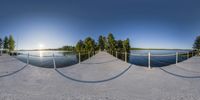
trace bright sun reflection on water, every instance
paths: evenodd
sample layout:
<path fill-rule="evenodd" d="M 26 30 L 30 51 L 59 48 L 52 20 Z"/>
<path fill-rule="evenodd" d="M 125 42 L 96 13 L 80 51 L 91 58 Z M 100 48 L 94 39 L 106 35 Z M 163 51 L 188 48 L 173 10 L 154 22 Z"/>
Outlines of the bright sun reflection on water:
<path fill-rule="evenodd" d="M 39 56 L 42 57 L 43 57 L 43 51 L 39 51 Z"/>

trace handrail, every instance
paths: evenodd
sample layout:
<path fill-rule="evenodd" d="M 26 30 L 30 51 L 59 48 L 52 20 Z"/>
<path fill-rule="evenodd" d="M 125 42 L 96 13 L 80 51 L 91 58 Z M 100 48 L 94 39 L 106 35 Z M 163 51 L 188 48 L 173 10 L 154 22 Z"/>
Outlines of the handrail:
<path fill-rule="evenodd" d="M 186 52 L 183 51 L 174 53 L 160 54 L 150 53 L 152 52 L 144 53 L 139 53 L 127 52 L 123 52 L 115 51 L 117 52 L 112 52 L 112 55 L 118 58 L 119 57 L 123 58 L 125 62 L 128 62 L 128 58 L 129 56 L 127 55 L 134 56 L 132 57 L 136 56 L 147 57 L 148 67 L 151 68 L 151 60 L 152 58 L 150 57 L 165 57 L 170 56 L 168 57 L 172 56 L 174 57 L 175 55 L 176 63 L 178 63 L 180 58 L 181 60 L 184 55 L 184 57 L 187 56 L 187 58 L 191 58 L 189 57 L 193 56 L 193 50 L 191 53 L 190 51 Z M 63 52 L 69 52 L 69 55 L 74 55 L 79 58 L 77 58 L 79 63 L 82 63 L 80 62 L 84 60 L 80 58 L 84 57 L 83 56 L 83 55 L 87 56 L 83 58 L 85 59 L 88 58 L 90 58 L 95 55 L 94 52 L 84 52 L 80 53 L 67 51 L 60 51 Z M 52 55 L 53 55 L 53 62 L 55 59 L 56 56 L 58 58 L 59 57 L 63 58 L 61 57 L 67 57 L 68 55 L 65 56 L 64 54 L 63 56 L 59 54 L 57 55 L 54 54 L 54 52 L 51 52 L 52 54 L 45 55 L 39 56 L 41 55 L 28 54 L 30 53 L 26 54 L 22 53 L 19 55 L 27 55 L 27 63 L 29 63 L 29 57 L 47 57 L 52 58 Z M 117 56 L 119 55 L 125 55 L 123 56 Z M 157 62 L 159 62 L 158 60 Z M 96 51 L 95 52 L 96 54 Z"/>
<path fill-rule="evenodd" d="M 137 56 L 144 56 L 148 57 L 148 67 L 151 68 L 150 64 L 151 66 L 151 57 L 165 57 L 170 56 L 168 57 L 173 56 L 175 56 L 175 61 L 176 59 L 175 63 L 177 64 L 179 62 L 179 58 L 183 59 L 182 58 L 182 56 L 186 56 L 187 58 L 187 59 L 193 56 L 194 56 L 194 51 L 178 51 L 175 53 L 161 54 L 154 54 L 149 51 L 146 55 L 146 53 L 140 54 L 142 53 L 134 53 L 120 52 L 116 51 L 116 52 L 112 52 L 112 56 L 113 55 L 115 55 L 113 53 L 115 53 L 116 56 L 114 56 L 118 58 L 119 53 L 120 54 L 125 55 L 122 57 L 126 57 L 124 58 L 125 62 L 127 62 L 127 58 L 128 56 L 126 55 Z M 159 62 L 161 61 L 156 61 Z"/>
<path fill-rule="evenodd" d="M 151 56 L 176 56 L 176 54 L 159 54 L 161 55 L 157 54 L 151 54 Z"/>

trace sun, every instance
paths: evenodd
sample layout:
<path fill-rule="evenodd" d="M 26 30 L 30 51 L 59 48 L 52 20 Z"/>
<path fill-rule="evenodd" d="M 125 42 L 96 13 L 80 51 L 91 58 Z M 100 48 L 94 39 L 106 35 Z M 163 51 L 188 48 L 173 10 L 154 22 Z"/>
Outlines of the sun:
<path fill-rule="evenodd" d="M 39 45 L 39 49 L 43 49 L 44 48 L 44 44 L 40 43 Z"/>

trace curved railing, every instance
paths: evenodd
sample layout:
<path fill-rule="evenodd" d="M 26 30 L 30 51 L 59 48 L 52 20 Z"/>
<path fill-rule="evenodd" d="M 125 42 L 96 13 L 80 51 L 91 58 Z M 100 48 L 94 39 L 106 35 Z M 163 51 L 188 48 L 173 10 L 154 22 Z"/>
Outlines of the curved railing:
<path fill-rule="evenodd" d="M 57 67 L 59 68 L 68 66 L 80 63 L 85 60 L 88 59 L 96 54 L 98 52 L 91 53 L 85 52 L 79 53 L 75 52 L 71 52 L 67 51 L 68 52 L 61 51 L 63 52 L 48 52 L 46 55 L 44 51 L 44 54 L 40 54 L 38 53 L 36 54 L 28 52 L 26 53 L 16 53 L 19 55 L 15 56 L 20 60 L 28 64 L 34 65 L 39 67 L 50 68 L 57 68 Z M 63 54 L 60 54 L 61 53 Z"/>
<path fill-rule="evenodd" d="M 185 60 L 189 59 L 189 58 L 194 56 L 198 53 L 197 52 L 191 51 L 183 52 L 185 51 L 181 51 L 173 53 L 168 53 L 160 54 L 148 52 L 146 53 L 137 53 L 129 52 L 131 53 L 123 52 L 115 52 L 109 53 L 115 57 L 120 59 L 126 62 L 137 65 L 142 66 L 148 67 L 149 68 L 154 67 L 158 67 L 167 66 L 172 64 L 176 64 Z"/>
<path fill-rule="evenodd" d="M 16 53 L 18 54 L 17 57 L 18 59 L 29 64 L 41 67 L 50 68 L 64 67 L 80 63 L 85 60 L 88 59 L 96 53 L 92 54 L 87 52 L 78 53 L 76 52 L 72 52 L 66 51 L 68 52 L 62 51 L 63 52 L 58 51 L 60 52 L 51 52 L 46 55 L 44 54 L 40 54 L 24 53 Z M 159 54 L 148 52 L 144 53 L 140 53 L 130 52 L 131 53 L 123 52 L 113 52 L 109 54 L 111 54 L 117 58 L 118 58 L 126 62 L 130 62 L 129 63 L 141 66 L 145 66 L 150 68 L 153 67 L 159 67 L 166 66 L 172 64 L 176 64 L 185 60 L 195 55 L 196 53 L 192 51 L 186 52 L 181 51 L 183 52 L 169 53 Z M 58 53 L 63 53 L 61 54 Z"/>

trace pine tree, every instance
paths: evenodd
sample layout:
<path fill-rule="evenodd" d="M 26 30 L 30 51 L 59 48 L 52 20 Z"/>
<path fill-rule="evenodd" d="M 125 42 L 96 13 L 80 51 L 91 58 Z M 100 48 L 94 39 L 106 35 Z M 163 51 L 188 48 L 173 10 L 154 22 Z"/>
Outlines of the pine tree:
<path fill-rule="evenodd" d="M 99 48 L 101 51 L 105 49 L 105 44 L 103 38 L 104 37 L 100 35 L 98 40 L 98 44 Z"/>
<path fill-rule="evenodd" d="M 193 49 L 197 50 L 200 55 L 200 36 L 198 36 L 195 41 L 193 45 Z"/>
<path fill-rule="evenodd" d="M 2 49 L 3 43 L 3 41 L 0 37 L 0 49 Z"/>
<path fill-rule="evenodd" d="M 9 49 L 8 47 L 9 51 L 13 51 L 15 48 L 15 43 L 14 39 L 12 35 L 10 35 L 9 37 L 8 44 Z"/>
<path fill-rule="evenodd" d="M 111 52 L 115 51 L 116 43 L 115 39 L 112 33 L 109 33 L 108 38 L 108 43 L 110 52 Z"/>
<path fill-rule="evenodd" d="M 3 46 L 4 49 L 8 49 L 9 47 L 9 41 L 7 36 L 5 36 Z"/>
<path fill-rule="evenodd" d="M 76 44 L 76 51 L 79 52 L 83 51 L 84 49 L 84 44 L 82 40 L 78 40 L 80 41 Z"/>

